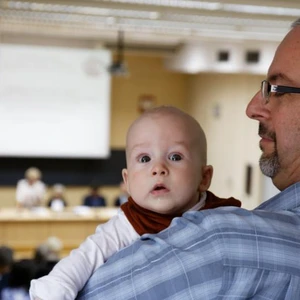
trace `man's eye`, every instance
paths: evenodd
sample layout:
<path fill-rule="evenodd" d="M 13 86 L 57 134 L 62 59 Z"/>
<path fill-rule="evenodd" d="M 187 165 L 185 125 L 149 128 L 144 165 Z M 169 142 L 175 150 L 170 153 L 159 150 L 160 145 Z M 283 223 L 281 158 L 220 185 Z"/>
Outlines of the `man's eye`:
<path fill-rule="evenodd" d="M 170 155 L 169 159 L 172 161 L 179 161 L 183 158 L 178 154 L 173 154 L 171 155 Z"/>
<path fill-rule="evenodd" d="M 139 159 L 139 160 L 141 163 L 145 163 L 150 161 L 150 157 L 146 155 L 145 155 L 140 158 Z"/>
<path fill-rule="evenodd" d="M 284 95 L 285 94 L 287 93 L 275 92 L 277 93 L 274 93 L 275 98 L 276 97 L 280 97 Z"/>

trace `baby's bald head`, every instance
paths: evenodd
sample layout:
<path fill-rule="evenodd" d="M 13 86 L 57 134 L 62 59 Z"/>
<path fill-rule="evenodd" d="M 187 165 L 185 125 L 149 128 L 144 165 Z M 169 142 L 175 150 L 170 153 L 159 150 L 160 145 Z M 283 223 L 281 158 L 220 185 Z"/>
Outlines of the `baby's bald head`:
<path fill-rule="evenodd" d="M 126 148 L 127 156 L 131 146 L 132 142 L 136 137 L 137 130 L 150 130 L 146 124 L 153 123 L 159 124 L 161 119 L 165 119 L 165 126 L 161 127 L 161 131 L 169 131 L 171 135 L 173 127 L 173 133 L 176 134 L 176 130 L 181 131 L 189 138 L 199 154 L 201 161 L 201 165 L 206 165 L 207 161 L 207 146 L 206 137 L 204 132 L 200 125 L 193 117 L 179 109 L 175 107 L 169 106 L 161 106 L 149 110 L 142 114 L 139 118 L 135 120 L 129 128 L 127 135 L 126 144 Z"/>

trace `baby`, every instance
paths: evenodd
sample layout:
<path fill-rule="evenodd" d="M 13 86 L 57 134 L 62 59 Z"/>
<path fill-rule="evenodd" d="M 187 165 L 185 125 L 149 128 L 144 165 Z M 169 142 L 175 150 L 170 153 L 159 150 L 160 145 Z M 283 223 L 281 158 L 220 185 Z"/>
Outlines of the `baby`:
<path fill-rule="evenodd" d="M 123 179 L 130 196 L 128 202 L 122 205 L 118 215 L 112 218 L 106 223 L 98 226 L 95 234 L 90 236 L 81 244 L 79 248 L 72 251 L 69 256 L 61 260 L 48 275 L 31 282 L 30 294 L 32 299 L 53 300 L 65 300 L 74 299 L 94 271 L 116 252 L 132 243 L 144 233 L 156 233 L 168 227 L 172 219 L 181 215 L 188 210 L 196 210 L 212 208 L 222 206 L 241 206 L 241 202 L 233 198 L 221 199 L 208 191 L 212 179 L 213 169 L 206 161 L 206 140 L 204 132 L 197 121 L 189 115 L 176 108 L 163 106 L 148 111 L 134 121 L 128 130 L 126 144 L 126 155 L 127 169 L 122 170 Z"/>

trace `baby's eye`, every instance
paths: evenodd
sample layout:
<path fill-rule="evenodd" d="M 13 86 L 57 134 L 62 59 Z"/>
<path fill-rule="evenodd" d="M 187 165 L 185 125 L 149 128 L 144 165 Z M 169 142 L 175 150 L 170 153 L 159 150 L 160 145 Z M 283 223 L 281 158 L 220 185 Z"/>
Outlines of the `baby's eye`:
<path fill-rule="evenodd" d="M 172 161 L 180 161 L 182 159 L 181 155 L 177 154 L 173 154 L 169 156 L 169 159 Z"/>
<path fill-rule="evenodd" d="M 149 162 L 150 161 L 150 157 L 146 155 L 143 156 L 139 158 L 139 162 L 144 163 Z"/>

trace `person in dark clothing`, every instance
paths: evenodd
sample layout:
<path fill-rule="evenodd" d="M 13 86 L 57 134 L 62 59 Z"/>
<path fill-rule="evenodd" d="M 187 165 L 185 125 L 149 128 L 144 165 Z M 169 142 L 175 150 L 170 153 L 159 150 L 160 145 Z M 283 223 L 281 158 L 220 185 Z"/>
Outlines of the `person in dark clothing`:
<path fill-rule="evenodd" d="M 9 247 L 5 246 L 1 246 L 0 249 L 0 300 L 1 300 L 1 293 L 4 288 L 8 286 L 8 280 L 10 271 L 14 260 L 13 257 L 13 250 Z"/>
<path fill-rule="evenodd" d="M 8 279 L 8 285 L 2 290 L 1 295 L 1 299 L 4 300 L 18 299 L 19 300 L 29 300 L 29 291 L 30 283 L 32 279 L 36 278 L 37 267 L 34 261 L 30 259 L 22 259 L 24 260 L 17 261 L 13 263 Z"/>
<path fill-rule="evenodd" d="M 106 206 L 106 202 L 105 198 L 101 195 L 98 193 L 99 187 L 97 186 L 91 186 L 91 190 L 89 195 L 86 196 L 83 200 L 83 204 L 84 206 L 97 207 L 104 207 Z"/>

